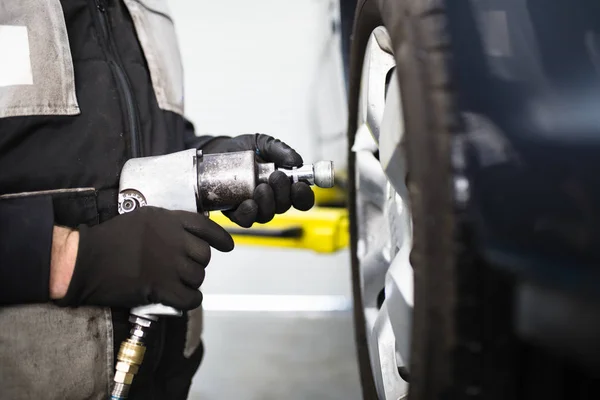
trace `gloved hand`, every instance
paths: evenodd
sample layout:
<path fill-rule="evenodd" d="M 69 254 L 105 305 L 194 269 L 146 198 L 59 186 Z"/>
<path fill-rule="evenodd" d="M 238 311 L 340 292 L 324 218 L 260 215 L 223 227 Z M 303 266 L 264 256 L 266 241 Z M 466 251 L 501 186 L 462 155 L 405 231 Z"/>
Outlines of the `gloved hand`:
<path fill-rule="evenodd" d="M 172 211 L 148 206 L 117 217 L 93 227 L 82 226 L 79 230 L 79 245 L 74 272 L 65 297 L 56 302 L 63 306 L 94 305 L 98 306 L 131 307 L 153 303 L 162 303 L 184 311 L 196 308 L 202 303 L 202 294 L 197 290 L 205 278 L 205 268 L 210 261 L 211 253 L 210 246 L 226 253 L 234 248 L 233 239 L 224 229 L 201 214 L 179 211 Z"/>
<path fill-rule="evenodd" d="M 234 210 L 223 212 L 227 217 L 237 224 L 243 227 L 250 227 L 254 222 L 265 223 L 273 219 L 274 215 L 286 212 L 293 205 L 297 210 L 308 211 L 314 204 L 314 194 L 309 185 L 303 182 L 291 183 L 288 177 L 282 172 L 277 171 L 270 176 L 268 184 L 261 184 L 256 187 L 253 198 L 243 202 Z M 299 167 L 303 165 L 303 158 L 288 145 L 270 136 L 262 134 L 248 134 L 231 138 L 227 137 L 218 137 L 210 141 L 202 147 L 203 153 L 207 154 L 233 152 L 251 150 L 256 151 L 258 162 L 273 162 L 279 167 L 288 168 Z"/>

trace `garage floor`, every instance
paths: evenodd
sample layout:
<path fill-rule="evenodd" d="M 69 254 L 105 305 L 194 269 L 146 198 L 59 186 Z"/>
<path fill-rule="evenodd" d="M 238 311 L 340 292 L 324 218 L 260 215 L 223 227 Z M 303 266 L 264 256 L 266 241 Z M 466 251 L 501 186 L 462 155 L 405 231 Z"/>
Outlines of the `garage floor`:
<path fill-rule="evenodd" d="M 211 400 L 226 399 L 263 400 L 287 399 L 292 400 L 340 400 L 360 399 L 355 362 L 353 356 L 353 344 L 350 335 L 351 321 L 347 313 L 311 316 L 250 314 L 238 315 L 231 313 L 211 313 L 207 321 L 206 337 L 207 351 L 204 367 L 197 376 L 189 398 Z"/>
<path fill-rule="evenodd" d="M 251 400 L 286 399 L 290 400 L 337 399 L 352 400 L 361 398 L 354 350 L 347 270 L 348 254 L 344 252 L 330 256 L 319 256 L 310 252 L 240 248 L 229 254 L 214 254 L 204 289 L 206 310 L 205 327 L 206 358 L 194 382 L 189 399 L 215 400 L 228 399 Z"/>
<path fill-rule="evenodd" d="M 324 256 L 309 251 L 245 248 L 241 247 L 226 255 L 215 252 L 202 289 L 205 295 L 205 360 L 194 381 L 190 396 L 191 400 L 257 400 L 280 399 L 295 400 L 360 399 L 360 390 L 354 348 L 350 307 L 349 261 L 347 252 Z M 344 160 L 343 151 L 319 143 L 314 133 L 334 136 L 344 132 L 345 114 L 340 64 L 330 50 L 336 46 L 330 16 L 333 0 L 231 0 L 222 2 L 206 0 L 170 0 L 184 62 L 187 116 L 194 122 L 198 133 L 227 134 L 262 132 L 278 136 L 300 151 L 306 162 L 321 158 Z"/>

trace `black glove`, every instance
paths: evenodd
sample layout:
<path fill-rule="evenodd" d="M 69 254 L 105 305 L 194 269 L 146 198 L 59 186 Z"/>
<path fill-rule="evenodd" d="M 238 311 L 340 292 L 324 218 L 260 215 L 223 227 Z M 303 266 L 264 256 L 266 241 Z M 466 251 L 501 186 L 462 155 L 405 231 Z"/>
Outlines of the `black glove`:
<path fill-rule="evenodd" d="M 234 210 L 224 212 L 232 221 L 243 227 L 250 227 L 254 222 L 265 223 L 273 219 L 274 215 L 286 212 L 293 205 L 297 210 L 308 211 L 314 204 L 314 194 L 309 185 L 303 182 L 291 183 L 288 177 L 282 172 L 276 172 L 269 177 L 269 184 L 261 184 L 256 187 L 254 194 L 254 198 L 243 202 Z M 202 147 L 202 151 L 206 154 L 233 152 L 251 150 L 256 151 L 258 162 L 273 162 L 279 167 L 288 168 L 299 167 L 303 165 L 302 157 L 288 145 L 270 136 L 262 134 L 248 134 L 231 138 L 227 137 L 218 137 L 210 141 Z"/>
<path fill-rule="evenodd" d="M 63 306 L 94 305 L 98 306 L 131 307 L 153 303 L 160 303 L 184 310 L 197 308 L 202 303 L 202 294 L 197 290 L 205 278 L 205 268 L 210 261 L 211 253 L 210 246 L 226 253 L 234 248 L 233 239 L 224 229 L 201 214 L 150 207 L 144 207 L 130 213 L 118 216 L 106 222 L 93 227 L 81 226 L 79 230 L 79 247 L 73 276 L 65 297 L 56 302 Z"/>

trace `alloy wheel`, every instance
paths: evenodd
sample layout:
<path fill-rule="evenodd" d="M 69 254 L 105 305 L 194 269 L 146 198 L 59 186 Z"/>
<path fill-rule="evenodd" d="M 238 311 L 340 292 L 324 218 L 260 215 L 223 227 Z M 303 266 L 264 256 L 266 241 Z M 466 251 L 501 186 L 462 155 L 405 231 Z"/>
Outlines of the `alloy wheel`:
<path fill-rule="evenodd" d="M 407 382 L 413 309 L 413 273 L 409 258 L 412 245 L 412 223 L 406 181 L 407 174 L 403 146 L 404 130 L 401 93 L 398 83 L 390 38 L 385 28 L 380 26 L 373 31 L 369 38 L 364 58 L 359 99 L 357 129 L 352 149 L 355 157 L 356 204 L 355 215 L 357 226 L 356 244 L 363 309 L 365 318 L 365 329 L 373 378 L 380 399 L 402 399 L 407 396 L 408 388 Z"/>

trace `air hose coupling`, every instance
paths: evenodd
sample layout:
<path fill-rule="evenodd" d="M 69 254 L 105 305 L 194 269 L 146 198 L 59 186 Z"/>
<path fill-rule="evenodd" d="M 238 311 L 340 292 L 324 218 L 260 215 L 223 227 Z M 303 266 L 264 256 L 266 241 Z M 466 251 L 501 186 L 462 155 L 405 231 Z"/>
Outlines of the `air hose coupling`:
<path fill-rule="evenodd" d="M 116 369 L 113 380 L 114 384 L 111 396 L 111 400 L 118 400 L 127 399 L 131 385 L 135 376 L 138 372 L 139 368 L 143 361 L 146 349 L 145 343 L 149 332 L 153 327 L 155 321 L 137 316 L 131 315 L 129 321 L 133 324 L 133 328 L 131 329 L 129 338 L 122 342 L 117 357 Z"/>

